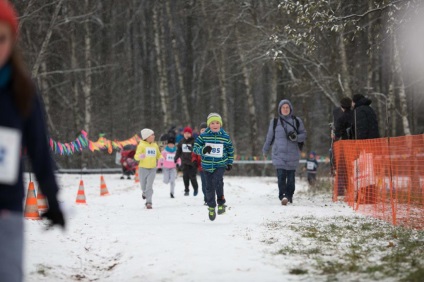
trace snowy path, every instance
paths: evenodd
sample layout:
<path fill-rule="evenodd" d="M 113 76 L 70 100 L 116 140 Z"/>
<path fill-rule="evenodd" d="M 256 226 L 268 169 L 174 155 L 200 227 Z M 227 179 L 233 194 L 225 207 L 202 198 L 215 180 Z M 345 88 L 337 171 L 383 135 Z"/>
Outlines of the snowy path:
<path fill-rule="evenodd" d="M 105 180 L 111 196 L 99 197 L 100 185 L 99 175 L 83 176 L 88 205 L 74 205 L 80 177 L 75 175 L 59 175 L 58 179 L 61 185 L 60 197 L 67 207 L 68 217 L 67 232 L 56 230 L 45 232 L 43 223 L 36 221 L 26 221 L 26 281 L 226 281 L 298 281 L 301 277 L 289 274 L 288 267 L 303 264 L 286 257 L 274 256 L 272 246 L 265 244 L 266 240 L 276 240 L 284 244 L 285 238 L 269 238 L 266 223 L 272 221 L 293 223 L 303 216 L 326 217 L 355 215 L 352 210 L 339 203 L 333 204 L 329 198 L 324 202 L 315 203 L 302 193 L 306 188 L 305 183 L 297 180 L 297 194 L 294 199 L 294 205 L 284 207 L 279 204 L 277 197 L 276 178 L 226 177 L 225 182 L 225 193 L 229 207 L 226 214 L 218 216 L 214 222 L 208 221 L 206 208 L 203 204 L 201 192 L 197 197 L 183 197 L 182 178 L 177 178 L 176 199 L 170 199 L 168 186 L 162 183 L 162 175 L 158 174 L 154 183 L 153 210 L 146 210 L 143 205 L 139 185 L 130 180 L 119 180 L 119 175 L 106 175 Z M 289 229 L 285 234 L 290 235 Z"/>

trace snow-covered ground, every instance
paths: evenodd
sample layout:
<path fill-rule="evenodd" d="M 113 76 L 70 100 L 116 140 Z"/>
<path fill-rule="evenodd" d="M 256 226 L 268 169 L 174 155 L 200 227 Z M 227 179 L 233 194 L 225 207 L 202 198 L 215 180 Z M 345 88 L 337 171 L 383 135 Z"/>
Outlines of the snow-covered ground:
<path fill-rule="evenodd" d="M 58 229 L 45 231 L 45 222 L 26 220 L 26 260 L 25 265 L 26 281 L 223 281 L 283 281 L 316 280 L 309 276 L 290 275 L 289 270 L 297 267 L 308 268 L 303 261 L 298 261 L 291 256 L 275 255 L 276 250 L 268 240 L 284 245 L 294 233 L 284 225 L 296 224 L 303 217 L 313 217 L 324 221 L 338 216 L 349 217 L 357 216 L 350 208 L 341 203 L 333 203 L 329 196 L 315 198 L 306 193 L 307 187 L 306 183 L 297 179 L 294 205 L 280 206 L 276 178 L 250 177 L 225 177 L 225 194 L 228 206 L 226 215 L 218 215 L 214 223 L 209 220 L 201 191 L 198 196 L 183 197 L 182 177 L 177 178 L 176 199 L 169 198 L 169 186 L 162 183 L 162 175 L 158 173 L 154 185 L 153 210 L 145 210 L 139 185 L 132 180 L 120 180 L 118 175 L 104 175 L 110 196 L 100 197 L 100 175 L 83 175 L 87 205 L 75 205 L 80 175 L 57 175 L 61 188 L 60 198 L 67 212 L 67 228 L 65 233 Z M 269 223 L 281 223 L 277 238 L 271 237 Z"/>

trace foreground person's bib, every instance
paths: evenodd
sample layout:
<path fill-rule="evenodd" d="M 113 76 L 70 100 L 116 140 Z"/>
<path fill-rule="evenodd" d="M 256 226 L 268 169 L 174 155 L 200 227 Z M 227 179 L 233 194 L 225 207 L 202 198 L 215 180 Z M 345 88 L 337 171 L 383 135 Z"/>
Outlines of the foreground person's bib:
<path fill-rule="evenodd" d="M 16 184 L 17 180 L 18 180 L 20 152 L 21 146 L 21 134 L 18 130 L 10 128 L 0 126 L 0 184 L 12 185 Z"/>

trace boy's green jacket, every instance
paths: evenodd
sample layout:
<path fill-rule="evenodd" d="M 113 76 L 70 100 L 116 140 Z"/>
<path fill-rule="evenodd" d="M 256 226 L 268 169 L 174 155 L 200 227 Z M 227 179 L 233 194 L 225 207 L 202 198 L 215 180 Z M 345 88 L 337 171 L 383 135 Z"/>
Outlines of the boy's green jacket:
<path fill-rule="evenodd" d="M 202 160 L 202 167 L 204 171 L 212 172 L 218 168 L 224 168 L 228 165 L 232 165 L 234 158 L 234 148 L 229 135 L 221 128 L 218 132 L 214 132 L 209 128 L 207 128 L 206 131 L 197 138 L 194 144 L 193 152 L 198 155 L 200 155 Z M 212 152 L 209 154 L 203 154 L 203 148 L 207 146 L 212 146 Z"/>

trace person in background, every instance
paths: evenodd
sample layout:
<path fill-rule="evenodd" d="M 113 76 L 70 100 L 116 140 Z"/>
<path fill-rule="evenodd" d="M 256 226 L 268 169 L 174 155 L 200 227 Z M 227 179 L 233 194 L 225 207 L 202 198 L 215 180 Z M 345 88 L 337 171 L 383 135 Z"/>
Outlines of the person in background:
<path fill-rule="evenodd" d="M 204 205 L 207 205 L 206 190 L 206 181 L 205 174 L 203 171 L 201 161 L 201 156 L 194 153 L 192 153 L 192 160 L 196 165 L 200 175 L 201 176 L 202 190 L 204 197 Z M 200 134 L 199 136 L 204 133 L 207 128 L 207 123 L 203 122 L 200 126 Z"/>
<path fill-rule="evenodd" d="M 195 140 L 192 136 L 192 130 L 190 127 L 186 127 L 183 132 L 184 132 L 184 137 L 179 143 L 177 147 L 177 152 L 174 160 L 175 164 L 180 157 L 181 159 L 183 175 L 183 180 L 185 188 L 184 193 L 185 196 L 189 196 L 189 190 L 190 180 L 193 187 L 194 193 L 193 191 L 193 196 L 197 196 L 198 192 L 197 173 L 197 169 L 196 164 L 193 163 L 192 159 L 192 155 L 193 147 Z"/>
<path fill-rule="evenodd" d="M 318 167 L 318 163 L 316 159 L 316 153 L 312 151 L 312 153 L 311 151 L 308 158 L 306 161 L 304 169 L 307 171 L 307 179 L 310 186 L 310 187 L 314 187 L 316 183 L 316 176 Z"/>
<path fill-rule="evenodd" d="M 147 209 L 152 209 L 153 184 L 156 174 L 157 168 L 157 162 L 162 156 L 158 146 L 155 142 L 155 138 L 154 131 L 150 129 L 146 128 L 141 131 L 141 135 L 142 139 L 139 144 L 136 151 L 134 158 L 139 162 L 139 175 L 140 183 L 142 191 L 142 198 L 147 200 L 146 201 L 145 205 Z"/>
<path fill-rule="evenodd" d="M 377 118 L 376 114 L 374 110 L 371 106 L 372 101 L 361 94 L 356 94 L 352 97 L 354 109 L 354 121 L 353 125 L 354 133 L 354 139 L 360 140 L 363 139 L 370 139 L 379 138 L 379 130 Z"/>
<path fill-rule="evenodd" d="M 352 106 L 352 99 L 348 97 L 343 97 L 340 101 L 340 102 L 342 113 L 335 121 L 334 128 L 334 136 L 331 137 L 335 140 L 335 141 L 353 139 L 352 133 L 352 128 L 354 121 L 353 111 L 351 110 Z"/>
<path fill-rule="evenodd" d="M 209 113 L 207 120 L 207 124 L 208 128 L 196 140 L 193 151 L 196 155 L 201 155 L 202 164 L 202 168 L 205 174 L 206 184 L 206 189 L 208 209 L 208 216 L 211 221 L 215 220 L 216 216 L 215 208 L 218 202 L 218 214 L 224 214 L 226 210 L 226 200 L 224 194 L 224 183 L 223 179 L 225 171 L 231 171 L 234 157 L 234 148 L 230 137 L 226 131 L 222 128 L 223 123 L 220 115 L 216 113 Z"/>
<path fill-rule="evenodd" d="M 341 99 L 340 102 L 342 113 L 342 115 L 338 117 L 335 123 L 334 135 L 332 137 L 335 142 L 342 140 L 348 140 L 354 138 L 353 134 L 354 114 L 352 110 L 352 99 L 346 96 Z M 337 195 L 342 197 L 345 193 L 348 182 L 347 167 L 345 161 L 345 157 L 342 151 L 339 157 L 338 155 L 338 163 L 333 161 L 334 170 L 336 174 L 338 179 L 337 184 L 338 184 Z"/>
<path fill-rule="evenodd" d="M 266 157 L 272 144 L 272 162 L 277 171 L 279 194 L 279 198 L 282 205 L 287 205 L 288 202 L 293 203 L 293 195 L 295 191 L 295 172 L 300 160 L 300 152 L 299 143 L 305 141 L 307 134 L 302 120 L 298 117 L 294 116 L 293 111 L 293 107 L 290 101 L 285 99 L 280 101 L 278 108 L 278 119 L 271 120 L 263 149 L 264 158 Z M 274 128 L 274 123 L 276 120 L 275 126 Z"/>
<path fill-rule="evenodd" d="M 180 141 L 184 139 L 183 128 L 179 128 L 177 133 L 176 136 L 176 144 L 179 144 Z"/>
<path fill-rule="evenodd" d="M 175 154 L 176 154 L 175 137 L 171 136 L 172 137 L 169 137 L 167 141 L 167 145 L 162 152 L 162 157 L 160 161 L 159 160 L 161 169 L 162 167 L 163 175 L 163 182 L 166 184 L 170 184 L 170 197 L 174 199 L 175 191 L 175 181 L 177 177 L 176 163 L 174 162 Z M 178 163 L 180 163 L 181 162 L 179 158 Z"/>
<path fill-rule="evenodd" d="M 18 41 L 18 17 L 14 8 L 7 0 L 0 0 L 0 277 L 0 281 L 17 282 L 23 281 L 23 259 L 24 237 L 23 210 L 23 200 L 25 196 L 23 178 L 23 163 L 20 149 L 24 148 L 28 154 L 41 191 L 47 197 L 49 209 L 41 216 L 49 221 L 50 226 L 57 225 L 65 228 L 65 220 L 58 201 L 57 196 L 59 190 L 53 170 L 54 163 L 50 155 L 50 149 L 47 142 L 48 136 L 41 99 L 37 94 L 34 86 L 26 69 L 17 45 Z"/>

